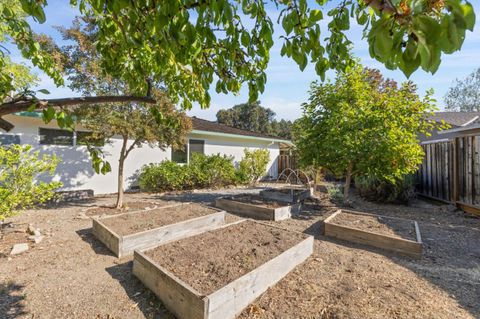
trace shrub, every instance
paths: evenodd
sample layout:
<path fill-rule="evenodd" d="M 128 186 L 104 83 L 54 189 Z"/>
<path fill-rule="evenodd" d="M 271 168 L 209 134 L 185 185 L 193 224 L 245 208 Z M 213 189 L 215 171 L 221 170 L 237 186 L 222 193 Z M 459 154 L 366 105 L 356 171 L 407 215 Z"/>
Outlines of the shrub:
<path fill-rule="evenodd" d="M 247 150 L 249 149 L 244 149 L 244 156 L 239 164 L 239 168 L 236 174 L 237 181 L 240 183 L 253 183 L 257 182 L 260 178 L 264 176 L 267 170 L 267 166 L 270 158 L 270 152 L 266 149 L 259 149 L 252 151 Z"/>
<path fill-rule="evenodd" d="M 229 185 L 235 182 L 235 168 L 233 164 L 233 158 L 228 156 L 219 154 L 207 156 L 202 154 L 194 153 L 191 158 L 188 167 L 189 174 L 194 186 L 197 187 L 216 187 Z"/>
<path fill-rule="evenodd" d="M 43 203 L 53 198 L 54 194 L 54 190 L 62 186 L 61 182 L 43 182 L 38 180 L 43 175 L 53 175 L 59 160 L 56 156 L 44 155 L 40 157 L 39 152 L 33 152 L 31 145 L 12 145 L 8 147 L 0 147 L 0 222 L 6 218 L 14 215 L 20 210 L 28 208 L 34 205 Z"/>
<path fill-rule="evenodd" d="M 343 189 L 342 185 L 332 184 L 334 185 L 328 185 L 326 186 L 328 195 L 329 195 L 331 201 L 335 203 L 339 204 L 343 203 L 344 200 Z"/>
<path fill-rule="evenodd" d="M 192 154 L 189 165 L 180 165 L 171 161 L 164 161 L 158 164 L 150 164 L 142 167 L 139 177 L 139 185 L 142 190 L 153 192 L 158 191 L 180 190 L 194 188 L 216 187 L 228 185 L 235 182 L 235 170 L 232 158 L 218 154 L 208 156 L 200 154 Z"/>
<path fill-rule="evenodd" d="M 414 181 L 414 177 L 411 175 L 407 175 L 393 182 L 370 176 L 359 176 L 355 178 L 355 185 L 361 197 L 367 200 L 377 202 L 390 203 L 394 202 L 399 203 L 408 203 L 415 196 Z"/>
<path fill-rule="evenodd" d="M 171 161 L 166 160 L 158 164 L 154 164 L 144 165 L 141 170 L 139 177 L 139 185 L 142 190 L 154 192 L 156 191 L 179 190 L 189 188 L 191 185 L 189 178 L 188 170 L 183 166 Z"/>

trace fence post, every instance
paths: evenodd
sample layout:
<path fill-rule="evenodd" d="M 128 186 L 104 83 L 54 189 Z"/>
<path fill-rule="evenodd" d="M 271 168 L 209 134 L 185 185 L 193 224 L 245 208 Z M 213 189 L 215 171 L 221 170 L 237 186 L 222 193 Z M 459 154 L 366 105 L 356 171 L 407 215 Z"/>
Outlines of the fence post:
<path fill-rule="evenodd" d="M 452 202 L 455 203 L 458 201 L 459 197 L 459 180 L 458 173 L 459 175 L 458 164 L 458 139 L 459 138 L 455 137 L 453 143 L 453 183 Z"/>

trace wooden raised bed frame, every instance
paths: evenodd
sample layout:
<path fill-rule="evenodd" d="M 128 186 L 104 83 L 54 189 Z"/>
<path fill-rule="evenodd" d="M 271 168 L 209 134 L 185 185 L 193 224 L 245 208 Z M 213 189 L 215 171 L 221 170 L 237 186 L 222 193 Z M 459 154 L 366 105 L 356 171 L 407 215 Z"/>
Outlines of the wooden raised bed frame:
<path fill-rule="evenodd" d="M 125 256 L 132 255 L 135 249 L 148 249 L 172 241 L 199 234 L 203 232 L 215 229 L 225 224 L 225 211 L 220 210 L 212 207 L 208 207 L 217 212 L 172 224 L 166 225 L 156 228 L 147 230 L 132 234 L 122 236 L 117 234 L 103 223 L 102 220 L 110 218 L 115 218 L 127 214 L 134 214 L 146 211 L 138 211 L 108 216 L 101 218 L 93 218 L 93 224 L 92 231 L 96 238 L 104 244 L 119 258 Z M 182 204 L 156 208 L 160 210 L 167 209 Z"/>
<path fill-rule="evenodd" d="M 380 215 L 371 214 L 347 210 L 337 210 L 336 212 L 324 220 L 324 235 L 356 243 L 368 245 L 402 254 L 415 258 L 420 259 L 422 254 L 422 239 L 417 221 Z M 332 223 L 333 219 L 342 212 L 350 214 L 378 217 L 395 220 L 410 221 L 415 230 L 416 237 L 416 241 L 396 237 L 362 230 L 355 228 L 340 225 Z"/>
<path fill-rule="evenodd" d="M 255 219 L 266 220 L 280 221 L 281 220 L 289 219 L 293 213 L 298 213 L 301 209 L 301 203 L 287 204 L 284 206 L 276 208 L 271 208 L 253 204 L 236 201 L 234 197 L 229 197 L 227 198 L 220 198 L 216 199 L 215 204 L 216 207 L 225 210 L 229 212 L 235 213 Z"/>
<path fill-rule="evenodd" d="M 158 296 L 164 305 L 168 309 L 179 319 L 233 319 L 246 307 L 270 287 L 278 282 L 298 265 L 307 259 L 313 253 L 313 236 L 308 236 L 304 240 L 248 273 L 229 283 L 225 286 L 206 296 L 202 294 L 169 271 L 156 263 L 150 258 L 140 251 L 134 250 L 133 274 Z"/>
<path fill-rule="evenodd" d="M 313 188 L 305 188 L 285 187 L 282 188 L 271 188 L 260 191 L 261 196 L 266 199 L 284 202 L 291 203 L 297 203 L 302 202 L 308 198 L 313 195 Z M 291 192 L 286 193 L 281 191 L 287 190 Z"/>

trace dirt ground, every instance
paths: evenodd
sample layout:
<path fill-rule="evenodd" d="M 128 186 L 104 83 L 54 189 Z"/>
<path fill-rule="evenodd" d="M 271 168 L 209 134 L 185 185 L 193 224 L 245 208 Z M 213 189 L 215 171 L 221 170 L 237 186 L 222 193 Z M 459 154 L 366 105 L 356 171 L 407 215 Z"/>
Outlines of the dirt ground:
<path fill-rule="evenodd" d="M 469 217 L 462 212 L 449 210 L 447 206 L 415 201 L 412 206 L 382 205 L 365 202 L 354 196 L 353 210 L 418 220 L 424 243 L 424 257 L 420 260 L 414 260 L 375 249 L 327 238 L 321 235 L 322 221 L 338 209 L 326 199 L 307 203 L 302 212 L 285 221 L 269 223 L 315 236 L 315 248 L 312 256 L 259 298 L 241 314 L 241 318 L 480 318 L 480 219 Z M 15 224 L 0 242 L 0 318 L 173 318 L 157 298 L 131 274 L 131 256 L 119 260 L 91 235 L 91 220 L 85 217 L 84 211 L 93 205 L 111 205 L 114 197 L 102 197 L 90 202 L 70 204 L 48 209 L 31 210 L 10 220 Z M 145 201 L 166 200 L 212 202 L 216 197 L 235 193 L 229 190 L 166 195 L 128 194 L 127 201 Z M 29 252 L 10 257 L 9 252 L 14 243 L 27 242 L 25 231 L 29 223 L 40 229 L 46 238 L 39 244 L 30 244 Z M 236 220 L 236 216 L 229 216 L 229 220 Z"/>
<path fill-rule="evenodd" d="M 190 204 L 185 204 L 181 203 L 174 206 L 156 209 L 139 211 L 132 214 L 123 214 L 118 216 L 106 218 L 101 220 L 103 224 L 120 236 L 124 236 L 160 227 L 211 214 L 219 212 L 218 210 L 202 205 L 196 203 Z"/>
<path fill-rule="evenodd" d="M 296 232 L 287 232 L 281 229 L 252 221 L 245 221 L 240 223 L 160 246 L 145 253 L 159 265 L 164 267 L 203 295 L 208 295 L 230 283 L 279 255 L 308 237 L 304 234 Z"/>
<path fill-rule="evenodd" d="M 331 223 L 361 230 L 380 234 L 405 239 L 415 241 L 417 241 L 414 222 L 410 220 L 402 219 L 390 218 L 382 216 L 373 216 L 356 214 L 343 211 L 330 220 Z"/>

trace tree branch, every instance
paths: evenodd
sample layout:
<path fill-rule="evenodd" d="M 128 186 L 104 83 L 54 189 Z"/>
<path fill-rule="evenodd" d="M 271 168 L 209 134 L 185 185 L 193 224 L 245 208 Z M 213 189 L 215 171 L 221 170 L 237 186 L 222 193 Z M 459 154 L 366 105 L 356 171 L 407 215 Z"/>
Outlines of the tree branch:
<path fill-rule="evenodd" d="M 5 115 L 28 110 L 33 105 L 35 109 L 40 110 L 48 107 L 49 106 L 73 106 L 89 104 L 110 103 L 133 102 L 140 102 L 153 104 L 156 103 L 155 99 L 148 97 L 126 96 L 94 96 L 90 97 L 74 97 L 70 98 L 48 99 L 34 99 L 11 103 L 13 102 L 7 102 L 0 105 L 0 117 Z"/>

